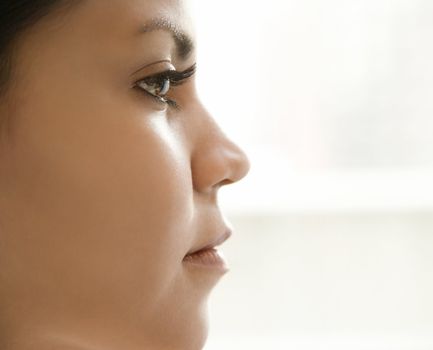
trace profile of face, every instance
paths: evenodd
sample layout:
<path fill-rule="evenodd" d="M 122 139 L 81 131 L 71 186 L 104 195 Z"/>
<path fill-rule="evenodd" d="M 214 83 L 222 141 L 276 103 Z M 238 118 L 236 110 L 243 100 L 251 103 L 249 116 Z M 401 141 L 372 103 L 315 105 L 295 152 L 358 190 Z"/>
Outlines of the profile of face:
<path fill-rule="evenodd" d="M 63 344 L 62 349 L 122 350 L 163 349 L 202 349 L 208 335 L 207 300 L 210 292 L 224 273 L 221 269 L 186 263 L 184 258 L 189 251 L 217 240 L 230 228 L 217 205 L 218 190 L 225 185 L 240 181 L 248 172 L 250 165 L 245 153 L 226 136 L 199 101 L 194 80 L 195 48 L 194 32 L 183 0 L 83 0 L 71 7 L 56 10 L 36 23 L 20 37 L 15 48 L 13 81 L 5 101 L 0 106 L 1 119 L 7 117 L 7 132 L 2 135 L 0 153 L 0 338 L 11 345 L 30 340 L 36 344 Z"/>

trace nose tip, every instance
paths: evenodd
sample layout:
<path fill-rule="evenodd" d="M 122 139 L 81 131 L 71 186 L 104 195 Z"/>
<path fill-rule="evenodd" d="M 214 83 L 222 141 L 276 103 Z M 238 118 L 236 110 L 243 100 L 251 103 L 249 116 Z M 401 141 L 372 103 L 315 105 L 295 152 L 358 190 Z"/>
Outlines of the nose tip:
<path fill-rule="evenodd" d="M 226 148 L 222 156 L 224 160 L 223 164 L 225 164 L 224 168 L 225 172 L 219 175 L 223 175 L 220 180 L 215 182 L 214 187 L 219 188 L 223 186 L 233 184 L 239 181 L 245 177 L 249 173 L 251 166 L 250 160 L 245 152 L 236 144 L 229 140 L 231 147 Z"/>
<path fill-rule="evenodd" d="M 198 191 L 203 192 L 212 192 L 226 185 L 232 184 L 237 182 L 244 178 L 249 172 L 251 165 L 250 161 L 246 153 L 236 144 L 226 137 L 218 138 L 218 142 L 209 144 L 209 147 L 199 147 L 200 151 L 193 158 L 192 167 L 194 188 Z"/>
<path fill-rule="evenodd" d="M 232 166 L 232 174 L 228 178 L 228 183 L 234 183 L 239 181 L 245 177 L 250 171 L 251 165 L 249 158 L 245 152 L 237 145 L 233 143 L 234 147 L 234 150 L 231 156 L 233 165 Z"/>
<path fill-rule="evenodd" d="M 200 122 L 204 120 L 207 124 L 201 124 L 200 131 L 200 137 L 196 139 L 194 150 L 191 157 L 191 164 L 193 187 L 199 192 L 215 193 L 215 190 L 225 185 L 232 184 L 241 180 L 249 173 L 251 166 L 250 160 L 247 155 L 218 125 L 211 115 L 202 107 L 200 110 Z"/>

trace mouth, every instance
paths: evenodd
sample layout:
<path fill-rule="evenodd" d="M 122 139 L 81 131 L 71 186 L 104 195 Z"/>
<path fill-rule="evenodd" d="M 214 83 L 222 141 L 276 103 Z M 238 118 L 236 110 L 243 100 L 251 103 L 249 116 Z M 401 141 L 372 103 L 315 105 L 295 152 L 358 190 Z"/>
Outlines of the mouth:
<path fill-rule="evenodd" d="M 205 245 L 196 249 L 194 249 L 187 253 L 183 259 L 183 262 L 189 266 L 193 266 L 199 268 L 212 269 L 217 270 L 223 273 L 228 272 L 229 268 L 226 260 L 224 255 L 221 250 L 216 247 L 220 245 L 228 239 L 232 235 L 232 231 L 228 229 L 220 236 L 212 242 Z"/>
<path fill-rule="evenodd" d="M 210 248 L 202 250 L 195 253 L 186 255 L 183 260 L 186 264 L 198 267 L 208 268 L 212 269 L 216 269 L 224 272 L 228 272 L 229 268 L 225 257 L 221 251 L 215 248 Z"/>

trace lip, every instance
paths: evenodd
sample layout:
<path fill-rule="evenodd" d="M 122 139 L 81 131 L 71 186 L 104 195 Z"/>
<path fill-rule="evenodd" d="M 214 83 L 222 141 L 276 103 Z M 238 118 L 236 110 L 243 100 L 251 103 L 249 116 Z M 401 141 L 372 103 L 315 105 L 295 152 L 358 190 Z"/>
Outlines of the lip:
<path fill-rule="evenodd" d="M 215 248 L 206 248 L 208 249 L 203 249 L 195 253 L 187 255 L 185 257 L 183 260 L 185 264 L 199 268 L 216 270 L 222 273 L 225 273 L 229 271 L 229 267 L 228 266 L 224 255 L 219 249 Z"/>
<path fill-rule="evenodd" d="M 214 248 L 220 245 L 230 238 L 232 234 L 232 230 L 229 228 L 227 226 L 223 234 L 218 237 L 211 242 L 203 246 L 196 248 L 191 249 L 186 255 L 187 256 L 200 252 L 205 250 Z"/>
<path fill-rule="evenodd" d="M 190 266 L 201 267 L 201 268 L 217 270 L 223 273 L 227 272 L 229 269 L 224 255 L 219 249 L 215 248 L 220 245 L 230 238 L 232 234 L 232 230 L 226 226 L 224 233 L 209 243 L 200 247 L 191 249 L 185 256 L 183 259 L 183 262 Z"/>

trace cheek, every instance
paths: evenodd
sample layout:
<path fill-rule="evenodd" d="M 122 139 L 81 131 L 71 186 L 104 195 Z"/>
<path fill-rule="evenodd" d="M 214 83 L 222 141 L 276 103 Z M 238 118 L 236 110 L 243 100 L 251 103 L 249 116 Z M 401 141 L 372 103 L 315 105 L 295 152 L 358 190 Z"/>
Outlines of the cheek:
<path fill-rule="evenodd" d="M 61 285 L 70 297 L 85 295 L 91 306 L 110 304 L 110 310 L 122 307 L 123 300 L 147 300 L 147 306 L 156 305 L 155 300 L 163 296 L 180 272 L 182 259 L 192 242 L 193 195 L 189 160 L 185 148 L 171 130 L 164 116 L 131 116 L 120 109 L 104 108 L 94 113 L 60 112 L 61 118 L 53 112 L 28 114 L 17 127 L 15 144 L 8 160 L 10 179 L 8 209 L 11 216 L 15 216 L 9 229 L 21 243 L 18 254 L 22 254 L 22 261 L 48 273 L 42 278 L 38 277 L 34 283 L 44 280 L 44 291 L 47 282 L 56 285 L 57 296 Z M 107 312 L 107 305 L 96 313 Z"/>

